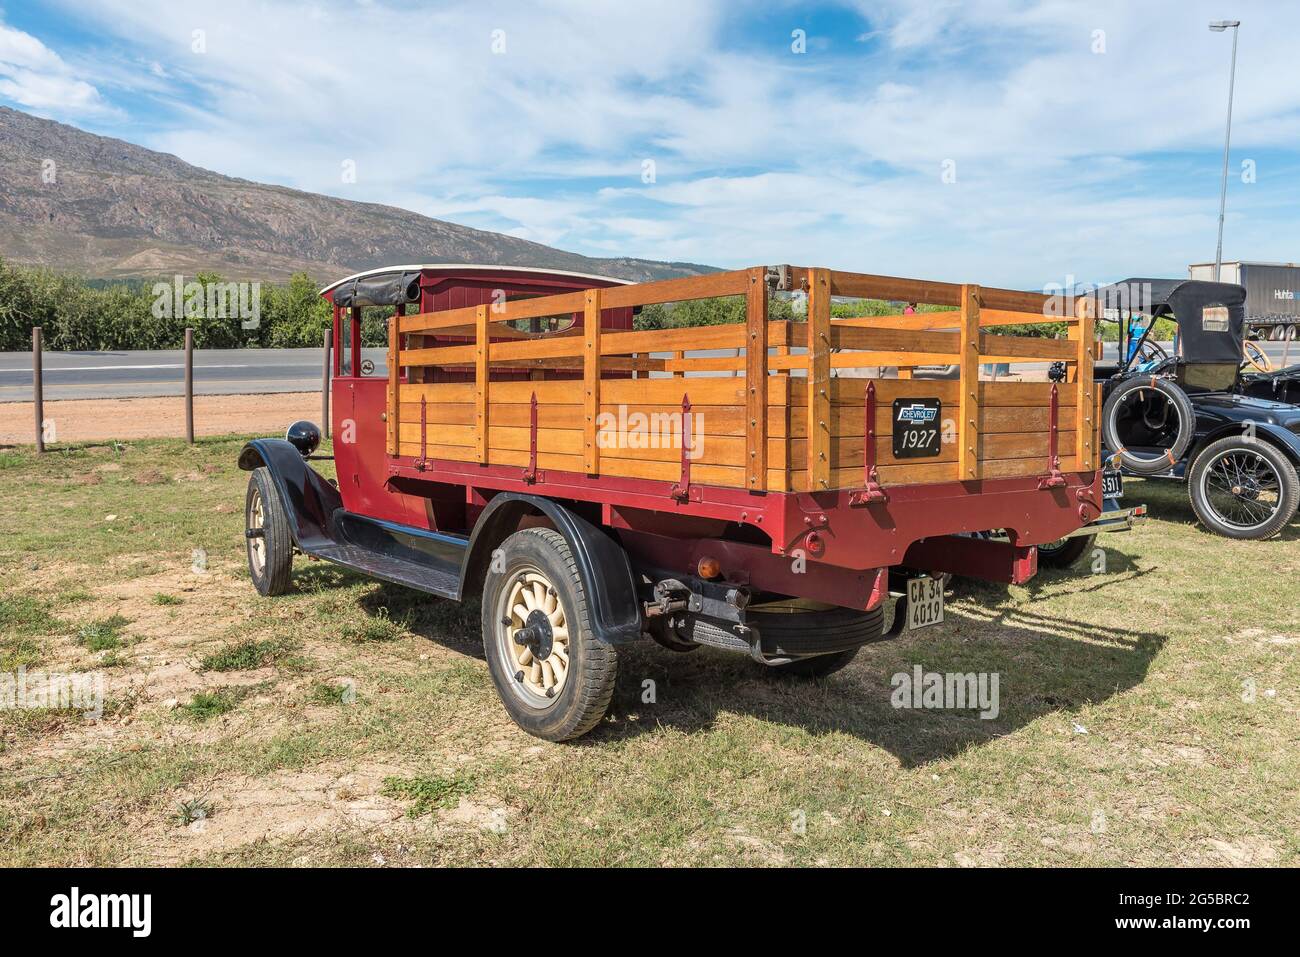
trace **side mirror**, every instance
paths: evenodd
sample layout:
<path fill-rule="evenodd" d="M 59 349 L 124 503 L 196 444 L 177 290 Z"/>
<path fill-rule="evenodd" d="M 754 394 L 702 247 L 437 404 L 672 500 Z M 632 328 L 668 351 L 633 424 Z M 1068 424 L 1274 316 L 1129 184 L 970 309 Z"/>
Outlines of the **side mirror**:
<path fill-rule="evenodd" d="M 305 420 L 299 420 L 289 426 L 284 438 L 297 449 L 303 458 L 307 458 L 319 447 L 322 437 L 321 430 L 312 422 Z"/>

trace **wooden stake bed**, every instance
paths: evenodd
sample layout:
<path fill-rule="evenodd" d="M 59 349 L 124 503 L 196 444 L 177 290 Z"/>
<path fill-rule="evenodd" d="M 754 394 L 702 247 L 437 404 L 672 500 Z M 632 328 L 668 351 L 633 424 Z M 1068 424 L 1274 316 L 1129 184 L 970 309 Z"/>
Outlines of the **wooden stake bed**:
<path fill-rule="evenodd" d="M 1040 476 L 1053 472 L 1087 472 L 1096 469 L 1099 419 L 1093 385 L 1094 327 L 1087 300 L 1075 301 L 1021 292 L 794 267 L 758 267 L 697 277 L 590 290 L 399 317 L 390 327 L 387 454 L 420 462 L 435 460 L 771 492 L 816 492 L 864 487 L 871 465 L 881 487 Z M 649 331 L 612 331 L 598 320 L 607 310 L 720 296 L 745 297 L 745 323 Z M 898 400 L 939 400 L 942 442 L 933 456 L 899 458 L 894 455 L 894 402 Z M 950 307 L 952 311 L 832 320 L 832 297 L 892 299 Z M 979 381 L 981 363 L 1064 363 L 1064 381 Z M 806 319 L 794 322 L 768 321 L 769 290 L 776 276 L 788 291 L 806 297 Z M 1068 340 L 1001 335 L 996 326 L 1067 322 Z M 571 329 L 549 335 L 528 335 L 523 321 L 558 316 L 574 319 Z M 909 378 L 917 365 L 955 364 L 961 378 L 942 380 Z M 900 378 L 870 378 L 862 374 L 879 366 L 898 367 Z M 461 373 L 465 381 L 434 381 L 434 369 Z M 438 336 L 474 337 L 470 342 L 432 346 Z M 874 405 L 874 441 L 867 439 L 867 402 Z"/>

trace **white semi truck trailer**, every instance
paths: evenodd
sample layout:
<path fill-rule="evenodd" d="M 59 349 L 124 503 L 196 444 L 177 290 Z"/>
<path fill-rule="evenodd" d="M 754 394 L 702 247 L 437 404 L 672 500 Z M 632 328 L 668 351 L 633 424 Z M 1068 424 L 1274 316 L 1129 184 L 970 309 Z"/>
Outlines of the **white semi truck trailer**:
<path fill-rule="evenodd" d="M 1245 304 L 1247 328 L 1254 338 L 1276 340 L 1300 338 L 1300 265 L 1292 263 L 1270 263 L 1237 261 L 1221 263 L 1220 281 L 1241 285 L 1248 291 Z M 1214 281 L 1214 263 L 1189 265 L 1189 279 Z"/>

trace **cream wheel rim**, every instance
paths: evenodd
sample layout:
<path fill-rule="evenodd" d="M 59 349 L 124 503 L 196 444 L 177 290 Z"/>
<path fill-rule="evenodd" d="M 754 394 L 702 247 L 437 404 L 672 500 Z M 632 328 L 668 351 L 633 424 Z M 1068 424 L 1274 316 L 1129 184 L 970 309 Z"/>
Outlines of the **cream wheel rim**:
<path fill-rule="evenodd" d="M 526 568 L 515 573 L 504 593 L 500 607 L 498 636 L 504 664 L 510 669 L 508 681 L 519 697 L 533 707 L 543 709 L 553 704 L 565 687 L 570 666 L 570 640 L 566 613 L 557 591 L 548 578 L 536 568 Z"/>
<path fill-rule="evenodd" d="M 266 561 L 265 528 L 265 519 L 263 503 L 259 490 L 254 487 L 248 509 L 247 526 L 249 531 L 260 530 L 262 534 L 248 537 L 249 556 L 256 570 L 260 573 L 265 569 Z"/>

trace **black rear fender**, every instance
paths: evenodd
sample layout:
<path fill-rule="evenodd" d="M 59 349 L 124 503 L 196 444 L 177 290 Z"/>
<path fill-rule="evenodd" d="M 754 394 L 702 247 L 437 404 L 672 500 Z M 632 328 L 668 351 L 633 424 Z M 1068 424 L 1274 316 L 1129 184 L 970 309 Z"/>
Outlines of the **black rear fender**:
<path fill-rule="evenodd" d="M 514 493 L 501 493 L 494 497 L 479 517 L 470 539 L 461 573 L 463 596 L 479 589 L 495 550 L 530 515 L 544 516 L 565 539 L 573 555 L 589 599 L 591 626 L 597 638 L 611 644 L 636 640 L 642 635 L 642 614 L 631 566 L 625 550 L 605 532 L 555 501 L 543 497 Z"/>

